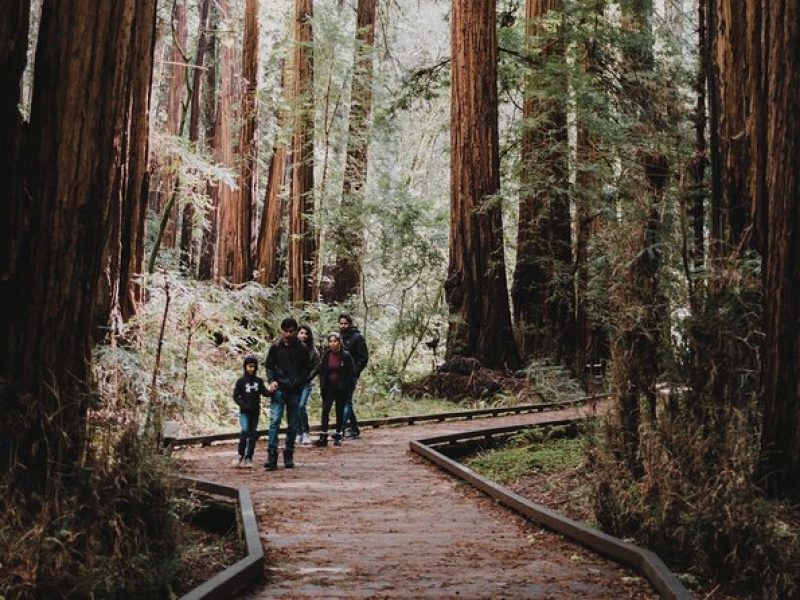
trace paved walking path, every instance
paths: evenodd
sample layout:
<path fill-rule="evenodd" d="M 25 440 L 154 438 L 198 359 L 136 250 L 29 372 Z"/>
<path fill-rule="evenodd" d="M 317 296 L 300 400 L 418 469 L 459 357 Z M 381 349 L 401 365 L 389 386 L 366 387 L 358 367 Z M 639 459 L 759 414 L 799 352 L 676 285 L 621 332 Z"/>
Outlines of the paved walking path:
<path fill-rule="evenodd" d="M 655 596 L 645 579 L 521 518 L 409 452 L 408 441 L 425 436 L 575 416 L 576 408 L 562 411 L 384 429 L 364 429 L 362 439 L 346 441 L 342 447 L 299 447 L 295 454 L 296 468 L 269 473 L 260 468 L 236 470 L 228 465 L 236 455 L 233 443 L 180 452 L 187 474 L 251 489 L 266 555 L 265 582 L 244 594 L 248 598 L 643 598 Z M 257 449 L 257 463 L 264 462 L 265 442 L 262 438 Z"/>

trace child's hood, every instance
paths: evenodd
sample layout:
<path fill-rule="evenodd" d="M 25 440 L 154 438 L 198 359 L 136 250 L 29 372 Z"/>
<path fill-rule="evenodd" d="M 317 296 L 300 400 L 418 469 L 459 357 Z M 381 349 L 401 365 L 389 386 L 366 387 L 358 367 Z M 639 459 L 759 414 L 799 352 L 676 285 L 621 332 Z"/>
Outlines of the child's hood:
<path fill-rule="evenodd" d="M 243 366 L 244 374 L 247 375 L 247 364 L 255 364 L 255 369 L 254 376 L 258 369 L 258 359 L 254 356 L 250 355 L 245 357 L 243 361 Z"/>

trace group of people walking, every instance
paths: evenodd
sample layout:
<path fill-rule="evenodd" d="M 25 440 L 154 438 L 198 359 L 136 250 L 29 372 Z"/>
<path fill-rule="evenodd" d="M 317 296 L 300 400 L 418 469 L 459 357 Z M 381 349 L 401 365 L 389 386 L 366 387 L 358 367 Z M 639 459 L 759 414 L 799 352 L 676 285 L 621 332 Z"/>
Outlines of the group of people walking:
<path fill-rule="evenodd" d="M 368 362 L 369 353 L 366 341 L 348 313 L 341 313 L 338 320 L 339 331 L 328 335 L 321 354 L 315 345 L 313 331 L 308 325 L 299 326 L 294 318 L 286 318 L 281 322 L 279 339 L 269 347 L 266 359 L 266 382 L 257 375 L 258 361 L 253 355 L 244 358 L 244 374 L 236 383 L 232 397 L 238 406 L 241 430 L 235 466 L 252 467 L 258 432 L 257 428 L 261 409 L 260 400 L 262 396 L 270 397 L 270 423 L 268 437 L 268 456 L 264 467 L 271 471 L 278 468 L 278 437 L 281 421 L 286 413 L 287 429 L 283 456 L 285 468 L 294 468 L 294 445 L 311 443 L 307 406 L 313 390 L 314 380 L 319 377 L 322 402 L 320 438 L 313 443 L 320 447 L 328 446 L 331 408 L 335 410 L 335 429 L 332 437 L 334 446 L 341 446 L 347 426 L 351 438 L 358 438 L 361 434 L 353 404 L 353 394 L 359 378 Z"/>

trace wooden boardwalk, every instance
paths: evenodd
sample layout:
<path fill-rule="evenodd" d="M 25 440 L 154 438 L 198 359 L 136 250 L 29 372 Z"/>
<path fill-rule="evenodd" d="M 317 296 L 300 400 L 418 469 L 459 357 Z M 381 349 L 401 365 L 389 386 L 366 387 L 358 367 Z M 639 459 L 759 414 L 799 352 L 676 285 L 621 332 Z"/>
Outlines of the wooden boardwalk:
<path fill-rule="evenodd" d="M 267 558 L 264 582 L 244 595 L 248 598 L 641 598 L 655 596 L 648 583 L 635 573 L 596 556 L 580 547 L 525 521 L 427 463 L 407 450 L 410 439 L 478 428 L 526 423 L 576 416 L 576 408 L 554 412 L 364 431 L 362 439 L 345 442 L 342 447 L 299 447 L 295 455 L 296 469 L 267 473 L 260 466 L 265 456 L 265 440 L 259 440 L 255 469 L 235 469 L 228 465 L 236 455 L 233 443 L 180 451 L 187 474 L 251 489 Z"/>

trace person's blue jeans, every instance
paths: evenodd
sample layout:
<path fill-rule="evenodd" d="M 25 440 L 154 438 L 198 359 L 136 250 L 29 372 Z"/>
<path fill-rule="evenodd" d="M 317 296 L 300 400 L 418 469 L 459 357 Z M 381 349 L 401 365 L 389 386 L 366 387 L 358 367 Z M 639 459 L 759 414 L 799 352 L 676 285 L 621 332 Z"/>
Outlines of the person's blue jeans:
<path fill-rule="evenodd" d="M 349 426 L 352 435 L 356 436 L 360 435 L 360 430 L 354 408 L 353 403 L 353 396 L 357 382 L 357 380 L 347 393 L 345 398 L 343 412 L 343 429 L 345 429 Z"/>
<path fill-rule="evenodd" d="M 289 451 L 293 451 L 297 432 L 297 423 L 299 399 L 299 393 L 288 393 L 282 390 L 277 390 L 271 398 L 270 407 L 270 423 L 268 437 L 268 450 L 271 452 L 277 452 L 278 446 L 278 438 L 281 421 L 285 410 L 287 417 L 287 432 L 285 444 L 285 449 Z"/>
<path fill-rule="evenodd" d="M 313 384 L 309 383 L 301 392 L 299 398 L 298 430 L 297 435 L 307 434 L 310 430 L 309 425 L 309 420 L 307 406 L 313 390 Z"/>
<path fill-rule="evenodd" d="M 240 425 L 241 429 L 238 448 L 238 453 L 240 457 L 252 460 L 258 436 L 257 428 L 259 419 L 259 413 L 249 414 L 240 412 L 239 417 Z"/>

